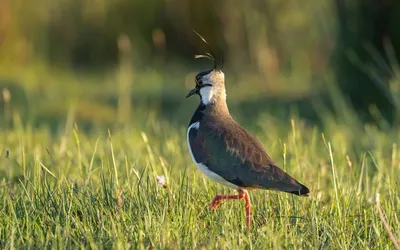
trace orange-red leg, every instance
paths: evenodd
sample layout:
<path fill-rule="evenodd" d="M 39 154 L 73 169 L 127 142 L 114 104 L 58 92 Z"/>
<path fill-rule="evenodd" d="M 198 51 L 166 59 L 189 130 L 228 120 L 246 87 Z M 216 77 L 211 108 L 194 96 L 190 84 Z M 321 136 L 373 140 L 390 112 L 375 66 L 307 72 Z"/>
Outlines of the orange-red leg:
<path fill-rule="evenodd" d="M 246 213 L 246 222 L 248 230 L 249 231 L 250 231 L 251 221 L 251 205 L 249 196 L 247 192 L 248 191 L 244 192 L 245 205 Z"/>
<path fill-rule="evenodd" d="M 238 189 L 238 195 L 216 195 L 212 201 L 209 207 L 212 209 L 214 209 L 218 208 L 218 207 L 222 201 L 228 199 L 228 200 L 239 199 L 243 199 L 245 200 L 246 218 L 246 222 L 248 230 L 250 230 L 251 222 L 251 205 L 249 196 L 246 190 L 240 189 Z"/>

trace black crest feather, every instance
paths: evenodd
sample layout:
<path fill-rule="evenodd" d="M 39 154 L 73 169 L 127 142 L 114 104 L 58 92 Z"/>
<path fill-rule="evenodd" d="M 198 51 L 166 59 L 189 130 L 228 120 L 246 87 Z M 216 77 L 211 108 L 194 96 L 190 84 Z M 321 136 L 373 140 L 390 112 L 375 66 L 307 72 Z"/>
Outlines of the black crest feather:
<path fill-rule="evenodd" d="M 203 54 L 195 55 L 196 60 L 197 59 L 202 58 L 206 58 L 212 61 L 213 62 L 213 66 L 212 70 L 215 70 L 217 67 L 217 62 L 216 57 L 214 53 L 208 43 L 199 33 L 194 30 L 193 31 L 206 45 L 209 51 L 210 52 L 206 52 Z"/>

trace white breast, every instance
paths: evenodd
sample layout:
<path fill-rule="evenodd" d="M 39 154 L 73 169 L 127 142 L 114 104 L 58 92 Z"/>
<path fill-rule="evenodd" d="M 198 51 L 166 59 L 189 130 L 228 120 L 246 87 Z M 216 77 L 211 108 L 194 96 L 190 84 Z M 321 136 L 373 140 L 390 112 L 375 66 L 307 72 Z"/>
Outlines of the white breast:
<path fill-rule="evenodd" d="M 202 87 L 200 90 L 200 94 L 203 104 L 206 105 L 211 102 L 214 96 L 214 92 L 212 87 L 208 86 L 206 87 Z"/>
<path fill-rule="evenodd" d="M 229 187 L 236 189 L 238 189 L 238 186 L 235 185 L 225 180 L 225 179 L 211 171 L 207 166 L 200 162 L 196 162 L 196 160 L 193 155 L 189 139 L 189 133 L 191 129 L 195 129 L 198 130 L 200 126 L 200 122 L 195 122 L 189 126 L 187 133 L 187 142 L 190 154 L 193 161 L 199 170 L 202 172 L 212 180 Z"/>

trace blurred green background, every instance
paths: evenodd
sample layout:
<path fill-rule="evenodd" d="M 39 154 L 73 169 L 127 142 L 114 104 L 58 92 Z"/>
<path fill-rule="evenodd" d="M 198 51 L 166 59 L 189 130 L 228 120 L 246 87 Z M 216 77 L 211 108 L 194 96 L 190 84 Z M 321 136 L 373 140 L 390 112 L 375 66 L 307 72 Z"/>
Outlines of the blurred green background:
<path fill-rule="evenodd" d="M 17 120 L 37 126 L 48 126 L 54 131 L 64 128 L 66 120 L 71 117 L 85 128 L 126 125 L 131 121 L 139 122 L 151 115 L 182 125 L 188 122 L 198 100 L 184 100 L 185 93 L 194 85 L 194 74 L 209 68 L 211 63 L 204 60 L 194 60 L 194 54 L 205 52 L 206 48 L 191 30 L 196 30 L 206 38 L 224 65 L 229 104 L 235 117 L 245 123 L 251 123 L 264 113 L 287 120 L 289 115 L 295 114 L 317 125 L 328 112 L 346 121 L 346 113 L 351 112 L 365 121 L 388 127 L 398 124 L 400 105 L 399 83 L 397 62 L 400 45 L 400 2 L 393 0 L 286 0 L 221 1 L 135 0 L 42 0 L 38 1 L 14 0 L 0 0 L 0 79 L 2 124 L 8 126 Z"/>
<path fill-rule="evenodd" d="M 400 0 L 394 0 L 130 0 L 0 0 L 0 249 L 56 247 L 62 249 L 91 248 L 188 249 L 392 249 L 394 240 L 388 237 L 388 227 L 399 240 L 400 182 L 400 73 L 398 64 L 400 52 Z M 208 49 L 191 30 L 195 30 L 206 38 L 220 61 L 224 60 L 228 104 L 233 117 L 258 138 L 276 164 L 310 188 L 312 194 L 306 199 L 270 192 L 252 192 L 254 230 L 245 235 L 243 203 L 238 202 L 225 204 L 217 211 L 208 211 L 207 204 L 217 193 L 228 194 L 228 190 L 210 181 L 193 166 L 186 146 L 186 127 L 199 101 L 196 97 L 185 99 L 186 94 L 195 84 L 194 75 L 211 67 L 211 61 L 194 59 L 195 54 L 203 53 Z M 166 177 L 166 188 L 160 186 L 156 179 L 161 175 Z M 381 206 L 387 221 L 387 228 L 376 209 Z"/>

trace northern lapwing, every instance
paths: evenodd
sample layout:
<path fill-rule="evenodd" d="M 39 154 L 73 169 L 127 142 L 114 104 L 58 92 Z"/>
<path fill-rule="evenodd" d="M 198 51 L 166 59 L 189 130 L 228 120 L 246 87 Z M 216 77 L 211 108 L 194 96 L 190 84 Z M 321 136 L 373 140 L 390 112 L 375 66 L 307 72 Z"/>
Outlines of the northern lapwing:
<path fill-rule="evenodd" d="M 212 180 L 237 190 L 238 195 L 216 195 L 210 205 L 210 209 L 216 209 L 223 200 L 245 199 L 247 229 L 250 230 L 251 218 L 250 208 L 251 204 L 247 190 L 256 189 L 276 190 L 306 197 L 309 193 L 309 189 L 275 165 L 258 140 L 248 132 L 231 117 L 226 101 L 226 95 L 224 79 L 224 73 L 217 68 L 217 59 L 204 38 L 195 32 L 207 46 L 210 52 L 195 56 L 195 58 L 209 58 L 214 64 L 212 69 L 197 74 L 195 78 L 195 87 L 187 94 L 186 98 L 196 94 L 200 96 L 200 102 L 190 121 L 187 132 L 187 142 L 192 159 L 198 168 Z"/>

